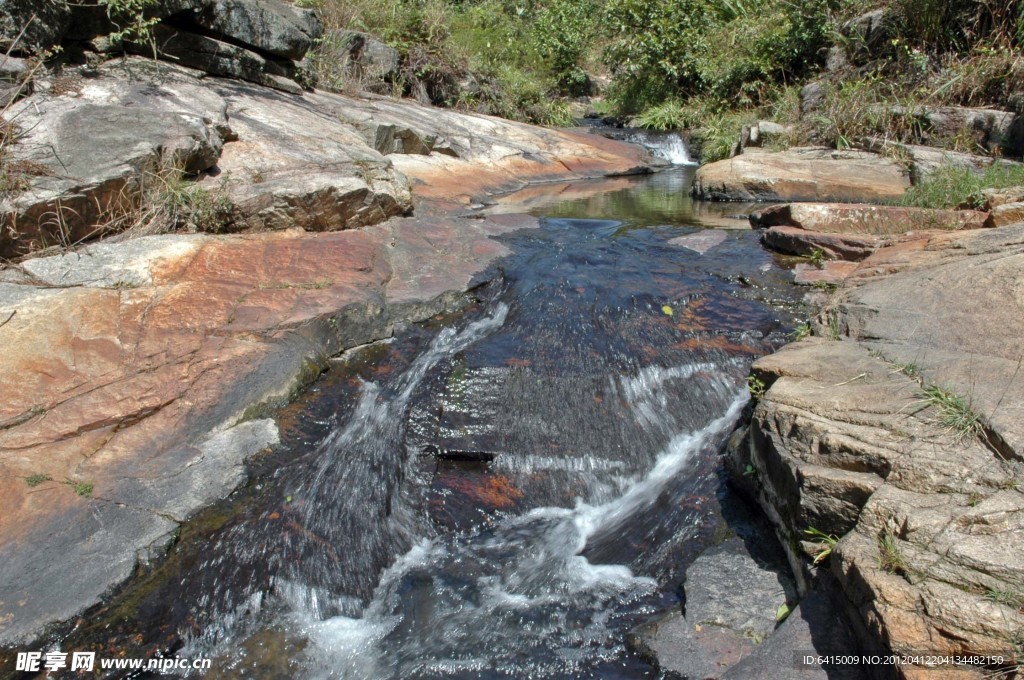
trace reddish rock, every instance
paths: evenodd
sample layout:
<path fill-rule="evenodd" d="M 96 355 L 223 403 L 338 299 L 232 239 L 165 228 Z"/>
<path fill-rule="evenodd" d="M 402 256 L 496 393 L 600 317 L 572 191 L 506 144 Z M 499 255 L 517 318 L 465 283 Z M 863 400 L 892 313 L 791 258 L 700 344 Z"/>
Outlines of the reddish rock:
<path fill-rule="evenodd" d="M 870 236 L 857 236 L 809 231 L 794 227 L 771 227 L 762 233 L 761 242 L 767 247 L 782 253 L 800 256 L 810 256 L 820 251 L 826 258 L 851 261 L 859 261 L 865 259 L 883 243 L 881 239 Z"/>

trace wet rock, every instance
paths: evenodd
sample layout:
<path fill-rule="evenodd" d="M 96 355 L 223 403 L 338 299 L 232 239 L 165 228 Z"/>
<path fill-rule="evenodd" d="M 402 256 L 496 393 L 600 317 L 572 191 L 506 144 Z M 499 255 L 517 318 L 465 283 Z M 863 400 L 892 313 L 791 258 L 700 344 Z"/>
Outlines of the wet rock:
<path fill-rule="evenodd" d="M 727 239 L 728 235 L 726 231 L 715 229 L 713 230 L 702 230 L 695 233 L 674 238 L 667 241 L 671 245 L 678 246 L 692 250 L 702 255 L 721 244 Z"/>
<path fill-rule="evenodd" d="M 732 538 L 704 552 L 686 571 L 684 612 L 673 612 L 662 619 L 642 627 L 634 633 L 633 646 L 654 661 L 663 673 L 675 673 L 683 677 L 717 678 L 755 650 L 776 629 L 779 607 L 796 599 L 795 587 L 783 562 L 773 561 L 760 554 L 756 558 L 742 538 Z"/>
<path fill-rule="evenodd" d="M 839 285 L 859 267 L 856 262 L 836 260 L 829 260 L 822 263 L 820 267 L 805 263 L 798 263 L 794 269 L 794 283 L 802 285 L 828 284 Z"/>
<path fill-rule="evenodd" d="M 922 230 L 951 230 L 978 229 L 987 226 L 988 214 L 982 211 L 964 210 L 941 210 L 860 204 L 793 203 L 769 206 L 751 214 L 750 219 L 751 225 L 756 228 L 793 227 L 810 231 L 850 235 L 894 236 Z"/>
<path fill-rule="evenodd" d="M 736 157 L 702 166 L 696 174 L 693 191 L 695 197 L 708 200 L 735 201 L 783 201 L 880 202 L 900 197 L 910 185 L 909 177 L 898 164 L 875 154 L 855 151 L 835 151 L 830 149 L 806 147 L 776 153 L 754 150 Z"/>
<path fill-rule="evenodd" d="M 42 625 L 81 611 L 130 574 L 139 554 L 149 555 L 165 544 L 176 524 L 193 511 L 220 498 L 242 480 L 242 460 L 274 440 L 272 422 L 247 419 L 283 401 L 318 372 L 324 356 L 388 335 L 395 319 L 422 320 L 450 306 L 488 264 L 509 251 L 489 236 L 536 223 L 447 220 L 438 218 L 326 234 L 274 233 L 247 236 L 171 235 L 93 245 L 77 253 L 27 261 L 21 269 L 7 270 L 0 291 L 0 337 L 6 349 L 0 387 L 7 396 L 0 406 L 0 448 L 4 473 L 0 488 L 0 552 L 6 556 L 0 568 L 0 641 L 7 645 L 36 636 Z M 25 479 L 33 474 L 91 484 L 89 494 L 77 495 L 72 486 L 52 481 L 43 493 L 32 493 Z M 415 286 L 410 263 L 435 262 L 429 285 Z M 62 583 L 59 604 L 51 584 Z M 45 558 L 46 570 L 27 567 Z M 93 550 L 116 543 L 117 549 Z"/>

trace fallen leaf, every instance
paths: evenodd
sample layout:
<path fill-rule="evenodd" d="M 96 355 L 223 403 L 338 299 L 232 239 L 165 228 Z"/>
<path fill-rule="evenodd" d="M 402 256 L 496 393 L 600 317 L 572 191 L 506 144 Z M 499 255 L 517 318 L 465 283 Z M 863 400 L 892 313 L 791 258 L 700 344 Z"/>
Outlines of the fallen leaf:
<path fill-rule="evenodd" d="M 663 313 L 669 316 L 673 315 L 674 311 L 672 307 L 668 305 L 665 305 L 661 308 Z"/>

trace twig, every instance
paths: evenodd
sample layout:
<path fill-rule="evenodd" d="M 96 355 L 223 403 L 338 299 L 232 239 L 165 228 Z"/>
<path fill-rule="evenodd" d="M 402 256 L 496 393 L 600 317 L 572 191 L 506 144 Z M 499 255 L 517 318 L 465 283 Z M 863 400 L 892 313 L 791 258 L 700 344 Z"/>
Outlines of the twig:
<path fill-rule="evenodd" d="M 2 322 L 0 322 L 0 327 L 2 327 L 8 323 L 16 314 L 17 309 L 11 312 L 11 314 Z"/>
<path fill-rule="evenodd" d="M 868 373 L 862 373 L 844 382 L 833 385 L 834 387 L 843 386 L 851 383 L 857 380 L 867 377 Z"/>

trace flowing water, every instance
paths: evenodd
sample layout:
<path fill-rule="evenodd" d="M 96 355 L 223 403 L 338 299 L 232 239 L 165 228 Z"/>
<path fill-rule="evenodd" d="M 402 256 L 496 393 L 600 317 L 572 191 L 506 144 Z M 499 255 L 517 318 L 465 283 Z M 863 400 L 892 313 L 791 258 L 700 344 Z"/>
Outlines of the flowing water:
<path fill-rule="evenodd" d="M 112 647 L 128 640 L 168 654 L 214 656 L 212 677 L 355 678 L 656 677 L 653 669 L 624 645 L 629 630 L 653 614 L 677 605 L 684 568 L 723 531 L 724 496 L 719 453 L 748 400 L 745 379 L 751 360 L 781 343 L 792 324 L 788 274 L 745 228 L 723 231 L 705 255 L 668 241 L 704 230 L 703 213 L 686 198 L 687 171 L 674 171 L 537 208 L 543 227 L 502 237 L 513 252 L 463 313 L 400 331 L 394 339 L 341 359 L 303 398 L 280 413 L 284 444 L 254 466 L 255 481 L 187 532 L 166 565 L 111 607 L 117 622 L 82 634 Z"/>
<path fill-rule="evenodd" d="M 697 164 L 690 158 L 688 149 L 680 134 L 675 132 L 660 132 L 638 129 L 629 131 L 621 137 L 626 141 L 641 145 L 649 149 L 657 156 L 675 165 L 693 165 Z"/>

